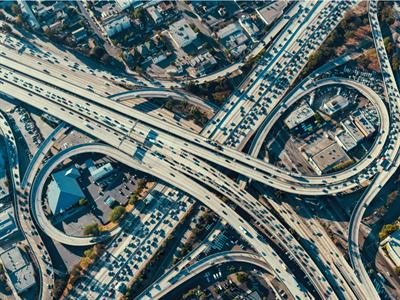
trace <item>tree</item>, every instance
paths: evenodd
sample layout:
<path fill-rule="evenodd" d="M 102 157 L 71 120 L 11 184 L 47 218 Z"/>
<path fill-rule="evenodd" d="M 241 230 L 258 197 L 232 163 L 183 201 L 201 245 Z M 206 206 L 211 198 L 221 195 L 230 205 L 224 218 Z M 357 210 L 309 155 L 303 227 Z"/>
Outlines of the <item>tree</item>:
<path fill-rule="evenodd" d="M 67 280 L 66 282 L 65 278 L 63 278 L 55 280 L 54 284 L 54 288 L 53 293 L 54 291 L 54 296 L 56 299 L 60 299 L 67 284 Z"/>
<path fill-rule="evenodd" d="M 400 61 L 399 62 L 399 57 L 395 55 L 394 55 L 392 59 L 392 66 L 395 72 L 398 71 L 399 71 Z"/>
<path fill-rule="evenodd" d="M 82 206 L 86 205 L 88 203 L 87 199 L 86 199 L 83 198 L 79 200 L 79 205 Z"/>
<path fill-rule="evenodd" d="M 138 9 L 134 9 L 134 11 L 132 13 L 132 18 L 134 19 L 138 19 L 143 17 L 143 12 L 144 12 L 143 8 L 136 8 Z"/>
<path fill-rule="evenodd" d="M 395 271 L 395 272 L 399 277 L 400 275 L 400 266 L 396 266 Z"/>
<path fill-rule="evenodd" d="M 80 275 L 82 270 L 81 266 L 78 264 L 74 265 L 74 266 L 71 271 L 70 274 L 72 277 L 76 277 Z"/>
<path fill-rule="evenodd" d="M 145 188 L 146 184 L 147 183 L 145 179 L 142 178 L 137 181 L 138 187 L 140 189 L 141 189 Z"/>
<path fill-rule="evenodd" d="M 15 19 L 15 22 L 18 24 L 22 24 L 23 22 L 23 18 L 21 14 L 18 14 Z"/>
<path fill-rule="evenodd" d="M 99 46 L 96 46 L 91 50 L 90 55 L 96 57 L 97 59 L 101 59 L 102 57 L 105 53 L 105 49 Z"/>
<path fill-rule="evenodd" d="M 380 240 L 383 240 L 389 235 L 398 229 L 398 226 L 394 224 L 385 224 L 382 229 L 379 233 L 379 236 Z"/>
<path fill-rule="evenodd" d="M 122 206 L 116 206 L 111 212 L 110 217 L 110 221 L 114 222 L 118 222 L 124 216 L 125 212 L 125 208 Z"/>
<path fill-rule="evenodd" d="M 84 229 L 84 235 L 92 235 L 96 236 L 100 234 L 100 229 L 98 224 L 97 223 L 93 223 L 93 224 L 86 225 Z"/>
<path fill-rule="evenodd" d="M 385 37 L 384 40 L 384 44 L 387 52 L 390 57 L 393 54 L 394 50 L 394 46 L 392 42 L 390 37 Z"/>
<path fill-rule="evenodd" d="M 134 205 L 138 202 L 139 198 L 137 194 L 135 193 L 131 195 L 129 200 L 129 204 Z"/>
<path fill-rule="evenodd" d="M 14 3 L 11 6 L 11 11 L 15 16 L 21 13 L 21 10 L 18 4 Z"/>
<path fill-rule="evenodd" d="M 247 281 L 248 279 L 248 274 L 244 272 L 239 272 L 237 275 L 237 280 L 241 283 L 243 283 Z"/>

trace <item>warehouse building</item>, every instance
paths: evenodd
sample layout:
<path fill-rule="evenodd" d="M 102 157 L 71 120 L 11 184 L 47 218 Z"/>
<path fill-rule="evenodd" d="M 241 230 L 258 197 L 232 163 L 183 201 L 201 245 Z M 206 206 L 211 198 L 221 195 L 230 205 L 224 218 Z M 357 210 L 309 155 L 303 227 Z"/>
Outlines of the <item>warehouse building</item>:
<path fill-rule="evenodd" d="M 84 199 L 85 197 L 83 193 L 77 180 L 80 176 L 79 172 L 74 166 L 65 170 L 60 171 L 52 175 L 52 180 L 48 187 L 48 198 L 49 206 L 51 210 L 54 215 L 61 213 L 75 204 L 81 199 Z"/>

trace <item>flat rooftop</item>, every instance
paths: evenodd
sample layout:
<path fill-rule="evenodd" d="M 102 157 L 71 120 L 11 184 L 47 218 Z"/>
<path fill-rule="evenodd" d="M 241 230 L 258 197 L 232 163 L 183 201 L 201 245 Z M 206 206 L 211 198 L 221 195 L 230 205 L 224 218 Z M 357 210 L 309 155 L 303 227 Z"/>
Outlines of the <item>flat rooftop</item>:
<path fill-rule="evenodd" d="M 18 231 L 14 215 L 13 209 L 12 207 L 0 212 L 0 240 L 7 238 L 9 236 Z"/>
<path fill-rule="evenodd" d="M 351 150 L 352 149 L 357 146 L 357 141 L 347 132 L 343 130 L 338 133 L 337 133 L 335 137 L 338 143 L 347 151 Z"/>
<path fill-rule="evenodd" d="M 334 143 L 334 141 L 333 140 L 328 138 L 325 134 L 320 132 L 316 132 L 315 134 L 308 136 L 304 141 L 305 143 L 306 144 L 302 146 L 301 150 L 305 150 L 303 151 L 306 152 L 309 157 L 311 157 L 315 155 L 321 151 Z"/>
<path fill-rule="evenodd" d="M 7 273 L 17 293 L 21 293 L 25 291 L 31 287 L 35 284 L 35 280 L 34 271 L 32 264 L 25 259 L 22 254 L 21 250 L 17 247 L 13 247 L 0 254 L 0 258 Z"/>
<path fill-rule="evenodd" d="M 315 113 L 311 107 L 306 103 L 304 103 L 291 112 L 284 122 L 289 129 L 291 129 L 302 123 L 312 117 Z"/>
<path fill-rule="evenodd" d="M 363 133 L 360 131 L 351 119 L 347 119 L 343 121 L 342 120 L 341 124 L 345 131 L 349 133 L 357 142 L 361 141 L 364 137 Z"/>
<path fill-rule="evenodd" d="M 278 18 L 282 15 L 284 10 L 287 5 L 287 1 L 283 0 L 279 1 L 277 1 L 267 5 L 261 9 L 256 10 L 258 14 L 261 19 L 266 25 L 270 25 L 271 24 Z"/>
<path fill-rule="evenodd" d="M 345 108 L 349 105 L 349 100 L 341 95 L 336 95 L 331 98 L 325 101 L 323 107 L 324 111 L 330 115 L 332 115 L 339 111 L 344 109 Z"/>
<path fill-rule="evenodd" d="M 321 172 L 326 171 L 330 169 L 336 165 L 343 162 L 350 161 L 351 159 L 343 149 L 337 143 L 333 143 L 333 144 L 329 146 L 312 157 L 312 161 L 314 162 Z"/>

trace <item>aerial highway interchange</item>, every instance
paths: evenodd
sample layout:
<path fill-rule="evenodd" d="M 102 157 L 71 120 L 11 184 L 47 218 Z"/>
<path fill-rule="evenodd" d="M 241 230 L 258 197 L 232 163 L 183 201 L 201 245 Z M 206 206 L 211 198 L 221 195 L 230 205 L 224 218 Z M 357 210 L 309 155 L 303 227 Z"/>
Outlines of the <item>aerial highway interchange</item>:
<path fill-rule="evenodd" d="M 395 74 L 386 51 L 378 17 L 378 1 L 370 0 L 366 8 L 383 84 L 384 96 L 363 82 L 334 75 L 320 76 L 362 55 L 358 53 L 340 57 L 334 63 L 329 61 L 299 83 L 298 78 L 314 53 L 343 19 L 348 11 L 359 5 L 358 1 L 318 1 L 294 2 L 275 26 L 252 52 L 260 56 L 257 62 L 220 108 L 212 102 L 185 90 L 185 81 L 172 81 L 162 87 L 163 80 L 143 78 L 139 74 L 118 78 L 118 84 L 108 83 L 106 73 L 86 72 L 82 75 L 39 57 L 20 52 L 6 43 L 0 43 L 0 95 L 51 116 L 62 121 L 41 144 L 24 171 L 20 170 L 17 139 L 5 111 L 0 114 L 0 128 L 5 138 L 15 213 L 24 238 L 31 248 L 39 279 L 39 292 L 34 296 L 40 299 L 52 299 L 57 269 L 46 246 L 46 239 L 71 247 L 91 247 L 104 243 L 111 249 L 133 224 L 128 218 L 119 222 L 116 227 L 94 236 L 67 232 L 51 219 L 43 199 L 49 180 L 64 163 L 80 157 L 99 156 L 112 158 L 114 162 L 155 178 L 169 187 L 162 192 L 170 195 L 175 190 L 186 194 L 182 201 L 196 200 L 210 210 L 252 248 L 253 252 L 232 250 L 207 256 L 188 266 L 171 268 L 138 295 L 136 299 L 167 299 L 172 292 L 217 266 L 234 262 L 256 266 L 270 274 L 282 286 L 280 293 L 270 281 L 269 286 L 278 298 L 305 299 L 381 299 L 381 294 L 377 290 L 362 259 L 360 237 L 363 218 L 368 207 L 394 175 L 400 165 L 399 114 L 400 96 Z M 376 135 L 367 152 L 349 167 L 328 173 L 300 174 L 295 170 L 283 169 L 274 163 L 260 157 L 265 141 L 280 123 L 283 116 L 305 98 L 315 96 L 319 90 L 332 88 L 355 91 L 369 103 L 377 114 Z M 357 193 L 357 200 L 348 224 L 348 261 L 321 225 L 301 223 L 288 208 L 275 202 L 271 189 L 296 197 L 332 197 Z M 104 257 L 88 268 L 97 269 L 82 277 L 68 295 L 69 299 L 115 299 L 123 295 L 116 277 L 128 268 L 130 262 L 138 268 L 143 266 L 134 262 L 140 255 L 129 255 L 118 271 L 109 271 L 108 262 L 113 250 L 106 250 Z M 148 100 L 153 98 L 188 103 L 213 115 L 200 131 L 178 119 L 128 106 L 124 102 L 135 98 Z M 88 136 L 92 141 L 64 147 L 49 155 L 51 149 L 76 129 Z M 242 63 L 228 66 L 218 72 L 190 81 L 199 84 L 214 80 L 241 67 Z M 147 216 L 142 223 L 149 223 L 149 239 L 168 229 L 167 223 L 153 224 Z M 176 223 L 182 224 L 186 211 L 182 211 Z M 149 243 L 145 238 L 135 247 L 140 248 Z M 120 88 L 127 82 L 136 89 Z M 309 237 L 309 244 L 302 241 L 299 236 Z M 141 218 L 141 213 L 132 213 L 132 218 Z M 200 244 L 198 254 L 208 247 Z M 317 237 L 314 242 L 310 227 Z M 195 258 L 189 255 L 188 262 Z"/>

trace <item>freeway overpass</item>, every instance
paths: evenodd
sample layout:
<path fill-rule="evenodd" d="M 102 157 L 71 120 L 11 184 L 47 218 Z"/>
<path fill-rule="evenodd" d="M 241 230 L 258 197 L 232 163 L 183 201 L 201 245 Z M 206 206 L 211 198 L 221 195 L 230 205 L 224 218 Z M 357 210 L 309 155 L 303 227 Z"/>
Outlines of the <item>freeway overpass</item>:
<path fill-rule="evenodd" d="M 76 126 L 86 120 L 86 126 L 103 126 L 106 131 L 99 139 L 104 139 L 112 134 L 119 135 L 121 144 L 128 144 L 131 139 L 142 143 L 147 141 L 149 134 L 154 133 L 154 140 L 149 151 L 155 151 L 163 155 L 176 157 L 175 161 L 185 161 L 185 166 L 190 163 L 184 156 L 190 154 L 197 156 L 254 179 L 268 185 L 272 185 L 287 192 L 312 195 L 333 194 L 348 190 L 352 188 L 357 188 L 359 182 L 349 179 L 364 170 L 346 170 L 347 174 L 345 181 L 338 180 L 336 175 L 318 176 L 302 176 L 298 174 L 289 174 L 272 165 L 224 146 L 218 144 L 172 124 L 168 125 L 154 117 L 116 103 L 87 91 L 75 88 L 73 95 L 67 92 L 69 88 L 68 83 L 62 82 L 44 73 L 26 70 L 24 66 L 17 65 L 15 61 L 4 60 L 9 65 L 18 70 L 18 74 L 8 71 L 3 67 L 0 71 L 2 92 L 15 96 L 21 100 L 47 112 L 51 110 L 56 117 L 64 119 L 67 112 L 69 113 L 66 121 Z M 71 123 L 74 112 L 80 119 L 75 123 Z M 42 81 L 41 77 L 53 83 L 51 87 Z M 22 71 L 31 74 L 25 76 Z M 326 188 L 327 182 L 331 188 Z M 39 102 L 44 104 L 34 104 Z M 46 99 L 47 103 L 42 101 Z"/>
<path fill-rule="evenodd" d="M 271 269 L 260 256 L 252 253 L 241 251 L 227 251 L 225 252 L 220 252 L 209 256 L 179 271 L 171 271 L 171 276 L 168 276 L 168 280 L 164 280 L 158 284 L 159 292 L 154 294 L 147 294 L 137 298 L 142 300 L 159 299 L 168 296 L 169 293 L 179 286 L 190 280 L 201 273 L 204 272 L 213 267 L 221 264 L 237 262 L 250 264 L 258 267 L 269 273 L 273 272 Z"/>
<path fill-rule="evenodd" d="M 54 284 L 54 274 L 52 262 L 48 252 L 41 251 L 38 245 L 44 245 L 40 236 L 36 230 L 36 226 L 23 208 L 25 201 L 23 194 L 23 187 L 20 181 L 21 176 L 20 172 L 19 163 L 18 150 L 13 132 L 4 114 L 0 111 L 0 130 L 4 135 L 9 165 L 9 170 L 10 172 L 13 191 L 13 197 L 14 211 L 18 226 L 21 230 L 22 234 L 27 242 L 30 246 L 32 252 L 32 256 L 38 272 L 39 286 L 38 296 L 42 299 L 46 299 L 48 295 L 52 297 L 52 292 L 51 288 Z"/>
<path fill-rule="evenodd" d="M 148 173 L 164 181 L 168 182 L 179 189 L 202 202 L 211 209 L 228 222 L 243 238 L 249 242 L 272 267 L 275 271 L 275 275 L 282 281 L 289 286 L 294 296 L 307 297 L 302 287 L 297 283 L 292 274 L 288 273 L 287 267 L 278 259 L 276 254 L 264 240 L 258 238 L 258 234 L 253 227 L 240 217 L 236 212 L 226 205 L 217 197 L 206 189 L 183 175 L 170 169 L 168 166 L 149 156 L 147 157 L 146 161 L 139 162 L 130 156 L 112 147 L 101 144 L 90 144 L 86 145 L 79 145 L 75 147 L 64 150 L 49 160 L 40 172 L 32 187 L 31 194 L 33 198 L 31 200 L 32 213 L 42 230 L 52 238 L 65 244 L 79 246 L 94 244 L 107 237 L 101 236 L 97 238 L 89 237 L 82 237 L 70 236 L 56 229 L 44 215 L 40 200 L 41 193 L 41 189 L 45 180 L 51 172 L 52 167 L 56 167 L 56 162 L 61 162 L 64 158 L 81 153 L 99 153 L 112 157 L 118 161 L 128 166 L 143 172 Z"/>
<path fill-rule="evenodd" d="M 400 95 L 393 72 L 390 66 L 390 61 L 387 55 L 379 23 L 377 12 L 378 8 L 377 1 L 371 0 L 369 3 L 369 20 L 372 28 L 372 32 L 380 66 L 382 75 L 384 80 L 384 85 L 390 108 L 391 134 L 390 138 L 392 144 L 385 153 L 391 163 L 388 169 L 378 173 L 374 180 L 361 197 L 353 211 L 349 226 L 349 253 L 351 262 L 360 280 L 368 289 L 375 299 L 380 299 L 373 284 L 363 263 L 362 258 L 359 241 L 359 233 L 363 216 L 368 206 L 375 198 L 383 186 L 391 177 L 396 171 L 400 165 L 400 141 L 398 135 L 400 116 Z"/>
<path fill-rule="evenodd" d="M 215 116 L 204 130 L 203 135 L 209 137 L 222 144 L 230 145 L 236 148 L 241 149 L 266 117 L 280 101 L 283 96 L 307 62 L 313 50 L 318 48 L 330 32 L 340 21 L 348 7 L 355 3 L 350 1 L 316 1 L 301 2 L 304 6 L 270 47 L 265 56 L 261 59 L 259 64 L 249 76 L 244 85 L 229 98 L 221 111 Z"/>

